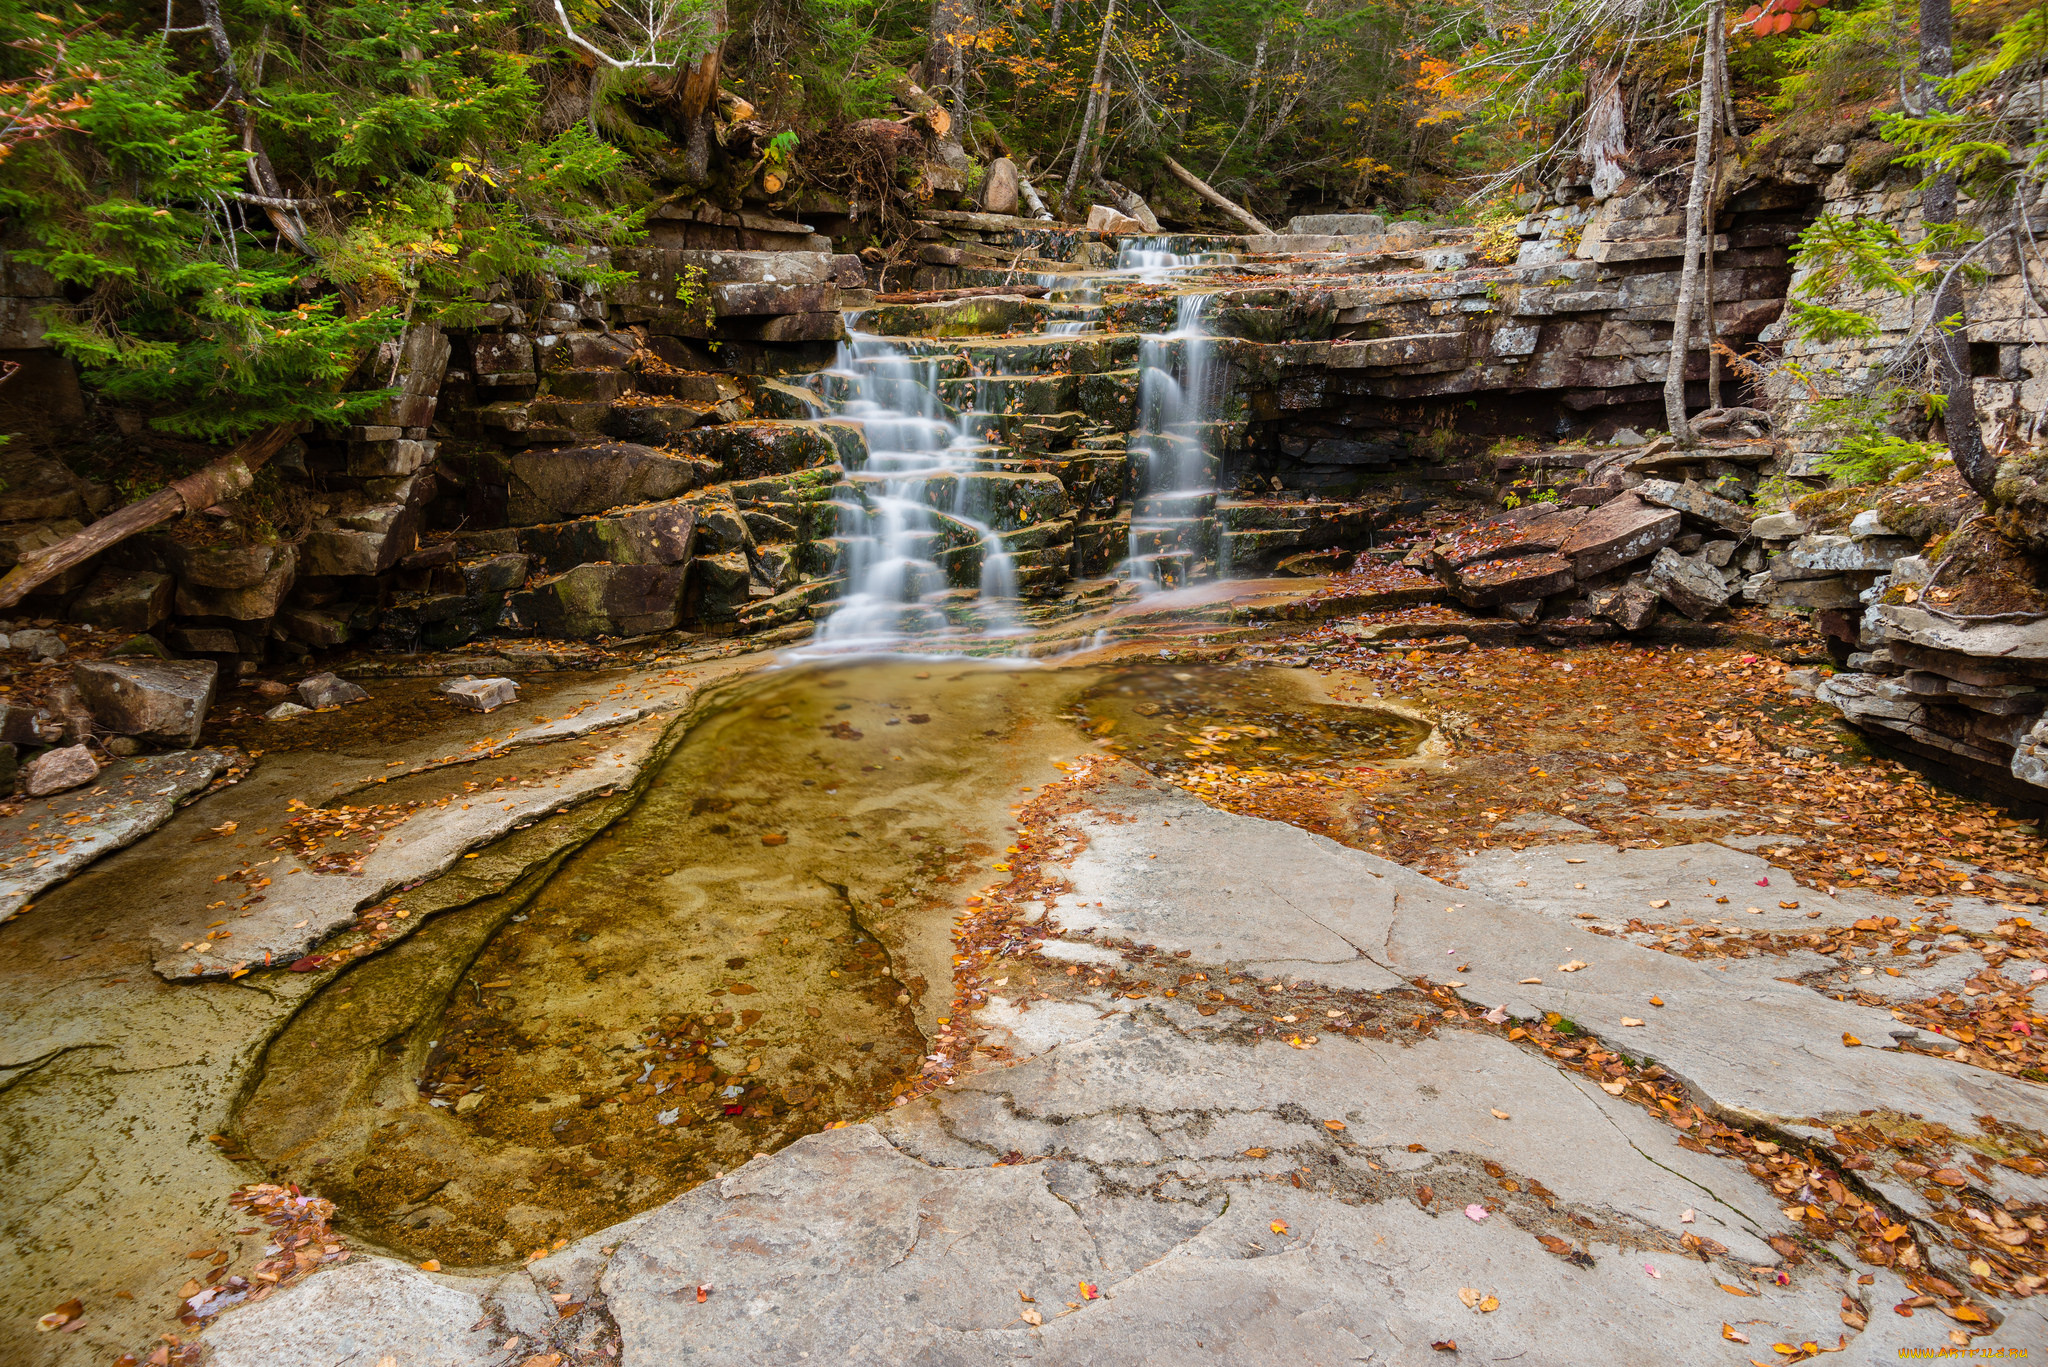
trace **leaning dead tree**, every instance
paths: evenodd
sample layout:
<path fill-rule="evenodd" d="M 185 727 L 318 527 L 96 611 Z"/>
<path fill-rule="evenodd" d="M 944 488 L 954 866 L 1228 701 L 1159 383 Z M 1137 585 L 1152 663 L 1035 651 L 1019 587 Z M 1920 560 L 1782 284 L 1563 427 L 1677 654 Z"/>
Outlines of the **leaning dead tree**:
<path fill-rule="evenodd" d="M 563 0 L 551 0 L 556 23 L 565 41 L 592 61 L 614 71 L 651 73 L 655 92 L 675 102 L 680 124 L 686 129 L 684 163 L 687 176 L 700 182 L 708 176 L 721 60 L 727 25 L 726 0 L 599 0 L 592 23 L 579 28 Z"/>
<path fill-rule="evenodd" d="M 1224 196 L 1169 156 L 1162 158 L 1167 170 L 1203 200 L 1220 209 L 1230 218 L 1254 234 L 1269 235 L 1274 231 L 1246 209 Z"/>
<path fill-rule="evenodd" d="M 0 583 L 0 609 L 11 607 L 40 585 L 126 539 L 174 517 L 203 510 L 251 486 L 254 472 L 279 452 L 298 433 L 298 424 L 280 424 L 239 444 L 225 456 L 207 466 L 53 544 L 25 554 Z"/>

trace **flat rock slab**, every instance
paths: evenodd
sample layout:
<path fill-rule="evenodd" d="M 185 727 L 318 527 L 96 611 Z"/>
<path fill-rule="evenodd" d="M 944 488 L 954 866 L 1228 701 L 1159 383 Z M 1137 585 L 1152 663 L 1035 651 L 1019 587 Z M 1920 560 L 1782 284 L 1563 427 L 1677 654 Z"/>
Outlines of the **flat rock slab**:
<path fill-rule="evenodd" d="M 387 1259 L 359 1257 L 316 1274 L 252 1306 L 225 1315 L 204 1337 L 213 1367 L 332 1367 L 344 1363 L 373 1367 L 388 1357 L 407 1367 L 494 1367 L 503 1360 L 502 1337 L 492 1332 L 483 1298 L 476 1291 Z"/>
<path fill-rule="evenodd" d="M 282 965 L 298 959 L 326 936 L 353 923 L 356 913 L 396 890 L 447 870 L 465 855 L 551 813 L 632 784 L 663 736 L 660 722 L 638 723 L 580 756 L 580 765 L 534 786 L 522 785 L 423 807 L 396 828 L 363 860 L 359 873 L 320 873 L 289 853 L 263 871 L 272 883 L 251 916 L 235 918 L 230 939 L 192 944 L 185 929 L 168 925 L 159 931 L 155 970 L 168 981 L 187 981 L 228 976 L 247 965 Z"/>
<path fill-rule="evenodd" d="M 59 883 L 99 857 L 130 844 L 168 821 L 180 801 L 203 789 L 228 766 L 227 756 L 215 751 L 184 751 L 114 762 L 102 770 L 93 785 L 26 803 L 21 813 L 0 821 L 0 922 L 12 917 L 43 890 Z"/>

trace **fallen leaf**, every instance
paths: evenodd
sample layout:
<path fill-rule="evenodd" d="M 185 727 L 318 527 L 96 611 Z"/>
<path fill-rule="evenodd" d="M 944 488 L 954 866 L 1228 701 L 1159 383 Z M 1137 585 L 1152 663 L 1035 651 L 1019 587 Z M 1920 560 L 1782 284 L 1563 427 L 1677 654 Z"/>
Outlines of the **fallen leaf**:
<path fill-rule="evenodd" d="M 1425 1184 L 1417 1187 L 1416 1198 L 1420 1204 L 1426 1206 L 1433 1202 L 1435 1194 L 1432 1186 Z"/>
<path fill-rule="evenodd" d="M 1729 1284 L 1720 1283 L 1716 1280 L 1716 1285 L 1725 1292 L 1744 1297 L 1752 1297 L 1759 1294 L 1750 1290 Z"/>
<path fill-rule="evenodd" d="M 1654 909 L 1663 909 L 1669 907 L 1670 903 L 1669 899 L 1660 899 L 1651 901 L 1647 904 Z"/>
<path fill-rule="evenodd" d="M 441 1266 L 437 1260 L 430 1259 L 418 1265 L 420 1271 L 433 1272 L 437 1272 L 441 1270 Z"/>
<path fill-rule="evenodd" d="M 1538 1242 L 1550 1252 L 1559 1256 L 1568 1256 L 1573 1250 L 1571 1245 L 1565 1240 L 1554 1235 L 1537 1235 Z"/>
<path fill-rule="evenodd" d="M 1589 966 L 1586 962 L 1574 959 L 1565 964 L 1559 965 L 1559 971 L 1566 972 L 1574 972 L 1582 970 Z"/>
<path fill-rule="evenodd" d="M 1662 1272 L 1650 1264 L 1643 1264 L 1643 1269 L 1648 1276 L 1660 1280 L 1663 1276 Z"/>
<path fill-rule="evenodd" d="M 1797 901 L 1789 901 L 1781 900 L 1778 904 L 1781 909 L 1798 909 L 1801 904 Z"/>
<path fill-rule="evenodd" d="M 1485 1014 L 1483 1019 L 1496 1025 L 1505 1023 L 1508 1017 L 1504 1007 L 1497 1007 Z"/>
<path fill-rule="evenodd" d="M 1696 1210 L 1692 1208 L 1687 1208 L 1681 1213 L 1680 1222 L 1688 1224 L 1694 1222 L 1696 1218 Z"/>
<path fill-rule="evenodd" d="M 1491 1114 L 1496 1118 L 1502 1120 L 1508 1120 L 1512 1117 L 1507 1113 L 1498 1109 L 1492 1109 Z"/>
<path fill-rule="evenodd" d="M 1730 1325 L 1724 1322 L 1722 1329 L 1722 1335 L 1724 1339 L 1737 1343 L 1748 1344 L 1750 1341 L 1748 1337 L 1736 1330 Z"/>
<path fill-rule="evenodd" d="M 760 837 L 761 844 L 765 846 L 779 846 L 787 843 L 788 835 L 779 833 L 767 833 Z"/>
<path fill-rule="evenodd" d="M 1078 1283 L 1080 1293 L 1085 1301 L 1090 1301 L 1099 1298 L 1100 1294 L 1096 1285 L 1082 1281 Z"/>
<path fill-rule="evenodd" d="M 1346 1130 L 1347 1126 L 1343 1121 L 1335 1119 L 1324 1120 L 1325 1128 L 1333 1132 L 1342 1132 Z"/>
<path fill-rule="evenodd" d="M 1627 1079 L 1598 1083 L 1602 1090 L 1611 1095 L 1620 1096 L 1625 1092 L 1627 1085 Z"/>
<path fill-rule="evenodd" d="M 1851 1034 L 1845 1033 L 1842 1036 L 1842 1041 L 1845 1046 L 1852 1047 L 1860 1046 L 1862 1042 L 1859 1038 Z"/>
<path fill-rule="evenodd" d="M 1930 1180 L 1945 1186 L 1960 1187 L 1967 1185 L 1968 1179 L 1961 1171 L 1954 1169 L 1942 1169 L 1930 1173 Z"/>
<path fill-rule="evenodd" d="M 1665 1004 L 1660 997 L 1653 996 L 1648 999 L 1651 1006 L 1662 1008 Z"/>
<path fill-rule="evenodd" d="M 1625 1016 L 1620 1018 L 1620 1024 L 1624 1027 L 1640 1027 L 1646 1025 L 1643 1019 L 1628 1017 Z"/>
<path fill-rule="evenodd" d="M 1457 1352 L 1457 1344 L 1455 1340 L 1432 1341 L 1431 1347 L 1435 1350 L 1442 1352 Z"/>
<path fill-rule="evenodd" d="M 1474 1221 L 1484 1221 L 1490 1213 L 1484 1206 L 1477 1203 L 1471 1203 L 1465 1209 L 1465 1213 L 1468 1218 Z"/>
<path fill-rule="evenodd" d="M 1269 1224 L 1272 1232 L 1276 1234 L 1285 1235 L 1289 1232 L 1288 1227 L 1285 1221 L 1276 1219 Z"/>
<path fill-rule="evenodd" d="M 1523 985 L 1541 985 L 1542 979 L 1533 977 L 1519 980 L 1519 983 Z"/>
<path fill-rule="evenodd" d="M 1263 1158 L 1268 1156 L 1269 1150 L 1265 1148 L 1259 1147 L 1257 1148 L 1251 1148 L 1244 1151 L 1244 1156 L 1256 1159 Z"/>
<path fill-rule="evenodd" d="M 1034 1308 L 1026 1307 L 1020 1313 L 1021 1319 L 1035 1327 L 1043 1324 L 1042 1314 Z"/>
<path fill-rule="evenodd" d="M 1497 1297 L 1489 1295 L 1482 1299 L 1477 1307 L 1481 1313 L 1491 1313 L 1498 1309 L 1500 1303 Z"/>
<path fill-rule="evenodd" d="M 1464 1287 L 1458 1289 L 1457 1294 L 1459 1300 L 1469 1309 L 1475 1308 L 1482 1298 L 1483 1293 L 1476 1288 Z"/>
<path fill-rule="evenodd" d="M 706 1302 L 713 1289 L 712 1285 L 708 1284 L 701 1284 L 696 1287 L 696 1299 L 698 1303 L 702 1303 Z"/>

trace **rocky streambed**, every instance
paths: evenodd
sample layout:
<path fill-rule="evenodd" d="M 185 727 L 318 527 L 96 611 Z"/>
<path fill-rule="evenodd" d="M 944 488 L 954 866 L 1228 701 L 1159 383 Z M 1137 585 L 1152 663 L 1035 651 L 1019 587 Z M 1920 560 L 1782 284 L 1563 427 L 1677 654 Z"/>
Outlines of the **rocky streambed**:
<path fill-rule="evenodd" d="M 1900 1348 L 2039 1343 L 2048 1144 L 2031 1002 L 2048 874 L 2037 831 L 1870 756 L 1781 664 L 1737 647 L 1504 647 L 1398 622 L 1256 626 L 1185 605 L 1180 627 L 1049 665 L 899 658 L 562 678 L 535 720 L 459 716 L 421 737 L 364 729 L 276 756 L 7 924 L 6 1229 L 21 1262 L 6 1318 L 10 1357 L 315 1362 L 924 1361 L 1444 1360 L 1444 1356 L 1741 1362 L 1774 1346 L 1892 1359 Z M 272 858 L 267 839 L 317 794 L 321 807 L 405 812 L 361 841 L 395 887 L 300 962 L 230 976 L 163 973 L 195 894 Z M 298 876 L 275 865 L 246 921 L 292 931 Z"/>

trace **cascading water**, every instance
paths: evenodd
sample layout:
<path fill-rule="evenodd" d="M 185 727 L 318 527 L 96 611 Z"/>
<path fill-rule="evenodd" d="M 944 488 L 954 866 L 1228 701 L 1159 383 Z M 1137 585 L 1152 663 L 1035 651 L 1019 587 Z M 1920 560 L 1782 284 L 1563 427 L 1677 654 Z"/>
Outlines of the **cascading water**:
<path fill-rule="evenodd" d="M 1129 556 L 1122 573 L 1142 586 L 1173 586 L 1184 582 L 1212 561 L 1218 458 L 1212 450 L 1210 420 L 1214 413 L 1215 341 L 1202 322 L 1211 294 L 1180 295 L 1173 332 L 1142 337 L 1139 355 L 1138 426 L 1128 445 L 1137 487 L 1131 522 Z"/>
<path fill-rule="evenodd" d="M 940 633 L 952 625 L 945 610 L 952 582 L 979 561 L 975 624 L 983 635 L 1014 633 L 1017 581 L 1014 564 L 994 530 L 969 514 L 977 452 L 988 450 L 941 399 L 938 360 L 914 356 L 887 338 L 852 331 L 823 380 L 845 416 L 861 423 L 868 453 L 863 469 L 847 473 L 862 499 L 840 506 L 838 532 L 847 593 L 817 632 L 818 645 L 834 650 L 888 646 L 908 636 Z"/>

